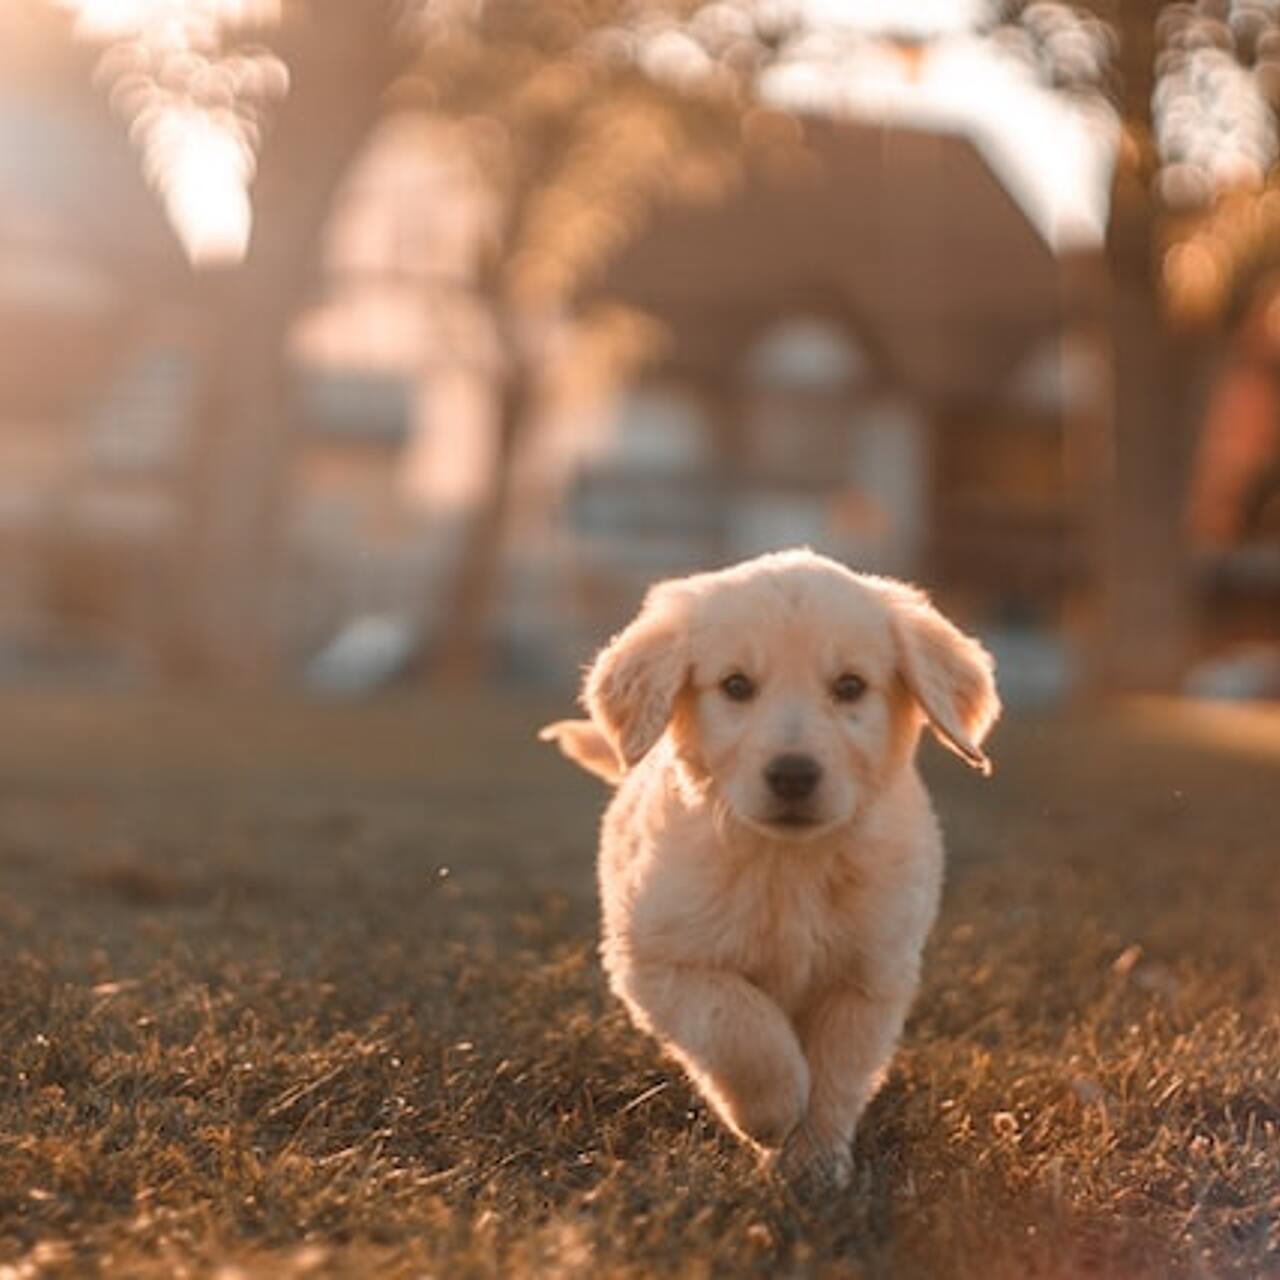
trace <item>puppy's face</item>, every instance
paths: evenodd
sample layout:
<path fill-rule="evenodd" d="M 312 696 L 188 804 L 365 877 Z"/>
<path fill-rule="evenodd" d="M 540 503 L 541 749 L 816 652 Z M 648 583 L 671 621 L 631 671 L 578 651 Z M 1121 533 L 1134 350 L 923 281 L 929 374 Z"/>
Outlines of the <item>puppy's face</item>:
<path fill-rule="evenodd" d="M 763 557 L 732 569 L 663 584 L 652 591 L 639 617 L 603 653 L 588 677 L 585 697 L 592 714 L 628 765 L 642 757 L 669 728 L 685 776 L 748 827 L 782 840 L 810 839 L 855 818 L 911 755 L 922 718 L 928 718 L 941 738 L 977 767 L 988 767 L 979 745 L 999 710 L 986 652 L 942 618 L 919 592 L 900 583 L 860 576 L 809 552 Z"/>
<path fill-rule="evenodd" d="M 737 819 L 767 834 L 808 838 L 849 820 L 882 780 L 890 763 L 903 756 L 913 723 L 898 675 L 889 612 L 871 589 L 822 574 L 798 572 L 731 577 L 702 592 L 688 626 L 688 678 L 677 704 L 672 726 L 681 763 L 697 780 L 707 781 Z"/>

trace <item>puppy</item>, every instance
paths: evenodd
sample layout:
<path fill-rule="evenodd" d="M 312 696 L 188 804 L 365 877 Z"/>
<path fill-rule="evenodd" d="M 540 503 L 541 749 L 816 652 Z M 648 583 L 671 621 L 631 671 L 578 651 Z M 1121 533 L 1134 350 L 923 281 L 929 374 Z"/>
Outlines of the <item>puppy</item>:
<path fill-rule="evenodd" d="M 599 854 L 603 960 L 610 984 L 636 1022 L 678 1060 L 725 1125 L 760 1150 L 790 1183 L 810 1190 L 848 1182 L 855 1126 L 886 1071 L 919 980 L 922 949 L 937 911 L 944 858 L 939 828 L 913 760 L 926 721 L 943 743 L 985 774 L 991 770 L 981 745 L 1000 711 L 990 655 L 936 611 L 922 592 L 901 582 L 853 573 L 830 559 L 802 550 L 767 555 L 725 570 L 662 583 L 651 589 L 637 618 L 600 653 L 586 677 L 583 699 L 592 721 L 562 722 L 542 731 L 573 759 L 619 787 L 604 817 Z"/>

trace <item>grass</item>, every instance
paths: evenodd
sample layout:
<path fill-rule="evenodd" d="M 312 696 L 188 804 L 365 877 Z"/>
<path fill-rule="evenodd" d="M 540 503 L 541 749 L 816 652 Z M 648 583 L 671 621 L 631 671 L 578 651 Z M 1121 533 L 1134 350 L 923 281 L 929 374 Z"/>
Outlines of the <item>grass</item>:
<path fill-rule="evenodd" d="M 604 792 L 531 740 L 545 707 L 382 704 L 367 708 L 211 707 L 7 698 L 0 761 L 0 1275 L 261 1276 L 631 1276 L 1280 1277 L 1280 822 L 1280 722 L 1259 712 L 1194 715 L 1162 707 L 1010 722 L 996 736 L 997 778 L 986 784 L 925 748 L 953 851 L 946 903 L 901 1057 L 859 1135 L 856 1186 L 829 1205 L 806 1211 L 783 1200 L 607 998 L 594 957 L 593 830 Z"/>

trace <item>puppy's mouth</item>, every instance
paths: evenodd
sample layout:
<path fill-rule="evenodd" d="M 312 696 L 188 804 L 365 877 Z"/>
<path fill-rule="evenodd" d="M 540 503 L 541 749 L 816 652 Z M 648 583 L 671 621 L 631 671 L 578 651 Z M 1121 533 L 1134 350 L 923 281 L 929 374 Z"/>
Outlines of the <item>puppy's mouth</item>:
<path fill-rule="evenodd" d="M 824 825 L 820 820 L 808 813 L 797 811 L 786 811 L 770 816 L 767 820 L 767 825 L 773 826 L 785 829 L 804 829 Z"/>
<path fill-rule="evenodd" d="M 808 841 L 832 831 L 841 824 L 842 819 L 822 818 L 804 810 L 785 810 L 759 817 L 740 816 L 748 827 L 774 840 L 801 842 Z"/>

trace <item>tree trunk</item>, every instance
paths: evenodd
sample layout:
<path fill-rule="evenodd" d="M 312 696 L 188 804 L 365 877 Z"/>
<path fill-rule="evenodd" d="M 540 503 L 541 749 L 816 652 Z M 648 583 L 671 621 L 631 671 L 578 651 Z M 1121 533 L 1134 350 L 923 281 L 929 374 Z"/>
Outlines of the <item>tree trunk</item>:
<path fill-rule="evenodd" d="M 216 684 L 262 685 L 276 676 L 280 662 L 285 514 L 291 454 L 287 346 L 290 326 L 316 271 L 321 237 L 340 183 L 380 117 L 384 92 L 412 51 L 397 43 L 393 14 L 339 0 L 315 1 L 296 30 L 284 32 L 280 45 L 293 74 L 291 87 L 259 160 L 259 178 L 252 191 L 256 221 L 246 261 L 222 277 L 207 277 L 212 332 L 182 493 L 184 525 L 176 558 L 174 625 L 163 656 L 172 675 Z"/>
<path fill-rule="evenodd" d="M 1112 282 L 1111 347 L 1114 378 L 1108 456 L 1096 460 L 1101 487 L 1101 536 L 1095 543 L 1099 604 L 1091 677 L 1095 685 L 1115 691 L 1169 691 L 1177 686 L 1189 656 L 1192 617 L 1184 522 L 1189 442 L 1195 406 L 1198 351 L 1192 339 L 1173 335 L 1164 314 L 1158 225 L 1161 212 L 1153 185 L 1158 169 L 1151 119 L 1151 97 L 1154 85 L 1156 15 L 1161 5 L 1148 1 L 1125 27 L 1126 140 L 1115 173 L 1106 247 Z"/>
<path fill-rule="evenodd" d="M 1100 549 L 1101 623 L 1096 677 L 1104 689 L 1127 692 L 1166 692 L 1177 688 L 1191 652 L 1192 608 L 1185 525 L 1190 445 L 1199 398 L 1195 381 L 1198 354 L 1190 337 L 1180 340 L 1168 331 L 1152 271 L 1140 272 L 1139 255 L 1151 259 L 1150 218 L 1126 229 L 1133 242 L 1123 248 L 1128 260 L 1114 258 L 1113 334 L 1114 388 L 1108 490 L 1103 511 L 1103 543 Z"/>
<path fill-rule="evenodd" d="M 280 635 L 278 607 L 288 458 L 288 401 L 284 352 L 291 309 L 259 310 L 236 289 L 217 303 L 184 479 L 185 527 L 179 546 L 173 626 L 163 653 L 169 675 L 182 681 L 248 687 L 269 681 L 276 673 Z"/>

